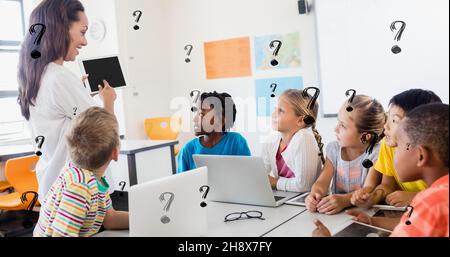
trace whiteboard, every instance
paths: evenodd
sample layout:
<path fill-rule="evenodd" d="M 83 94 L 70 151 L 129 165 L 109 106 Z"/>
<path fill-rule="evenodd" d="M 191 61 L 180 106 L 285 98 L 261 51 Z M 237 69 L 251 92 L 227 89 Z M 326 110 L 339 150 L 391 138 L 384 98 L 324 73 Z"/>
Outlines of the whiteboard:
<path fill-rule="evenodd" d="M 386 109 L 388 102 L 394 95 L 411 88 L 419 88 L 433 90 L 445 103 L 449 101 L 449 0 L 315 0 L 313 6 L 315 11 L 318 48 L 319 83 L 321 88 L 321 112 L 326 116 L 333 116 L 338 112 L 339 108 L 346 100 L 345 93 L 346 89 L 355 89 L 358 94 L 365 94 L 378 99 Z M 404 21 L 406 26 L 398 42 L 394 39 L 401 25 L 396 23 L 396 30 L 390 31 L 391 23 L 398 20 Z M 390 49 L 396 44 L 403 50 L 395 55 Z"/>

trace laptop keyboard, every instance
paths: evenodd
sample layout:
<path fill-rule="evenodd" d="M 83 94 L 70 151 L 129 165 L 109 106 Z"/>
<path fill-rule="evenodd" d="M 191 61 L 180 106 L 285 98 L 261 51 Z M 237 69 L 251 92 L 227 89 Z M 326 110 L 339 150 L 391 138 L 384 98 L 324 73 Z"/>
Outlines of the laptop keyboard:
<path fill-rule="evenodd" d="M 276 202 L 278 202 L 278 201 L 283 199 L 286 197 L 278 196 L 274 196 Z"/>

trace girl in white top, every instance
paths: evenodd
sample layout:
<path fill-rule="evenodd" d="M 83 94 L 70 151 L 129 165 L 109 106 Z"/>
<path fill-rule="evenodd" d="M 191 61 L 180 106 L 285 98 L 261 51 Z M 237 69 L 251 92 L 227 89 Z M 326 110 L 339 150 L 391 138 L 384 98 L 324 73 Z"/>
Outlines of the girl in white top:
<path fill-rule="evenodd" d="M 321 138 L 315 127 L 315 121 L 318 111 L 318 103 L 316 102 L 319 90 L 316 87 L 316 93 L 313 97 L 306 92 L 311 88 L 303 90 L 290 89 L 286 91 L 279 97 L 277 105 L 272 115 L 272 127 L 276 132 L 262 147 L 262 155 L 267 172 L 270 173 L 269 178 L 272 188 L 277 190 L 297 192 L 304 192 L 309 191 L 319 175 L 322 166 L 321 159 L 323 159 Z"/>
<path fill-rule="evenodd" d="M 63 167 L 68 160 L 68 150 L 63 136 L 72 120 L 76 115 L 95 104 L 89 93 L 85 90 L 81 79 L 63 66 L 64 61 L 75 61 L 79 49 L 88 44 L 85 35 L 88 28 L 88 21 L 82 4 L 76 0 L 47 0 L 41 2 L 33 11 L 30 17 L 30 24 L 40 23 L 47 25 L 38 50 L 42 55 L 38 58 L 31 57 L 31 52 L 36 49 L 34 42 L 35 38 L 27 32 L 20 51 L 19 69 L 18 73 L 19 91 L 18 102 L 21 108 L 22 115 L 28 120 L 33 142 L 37 136 L 43 136 L 44 140 L 41 146 L 42 155 L 37 163 L 36 170 L 39 187 L 39 199 L 41 203 L 46 194 L 58 176 Z M 104 87 L 99 85 L 99 95 L 103 102 L 104 108 L 110 112 L 114 113 L 114 101 L 116 97 L 115 90 L 104 80 Z"/>

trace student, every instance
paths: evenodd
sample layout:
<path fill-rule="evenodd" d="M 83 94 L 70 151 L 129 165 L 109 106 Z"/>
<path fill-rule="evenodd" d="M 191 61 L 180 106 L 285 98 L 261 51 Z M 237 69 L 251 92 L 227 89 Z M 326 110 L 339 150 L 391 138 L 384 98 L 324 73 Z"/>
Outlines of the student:
<path fill-rule="evenodd" d="M 405 118 L 401 121 L 395 138 L 397 145 L 394 158 L 394 164 L 399 180 L 403 182 L 411 181 L 424 180 L 430 187 L 415 195 L 408 209 L 401 218 L 371 217 L 361 211 L 351 210 L 346 213 L 354 216 L 354 220 L 393 231 L 390 237 L 449 237 L 449 118 L 449 106 L 441 103 L 434 103 L 420 106 L 408 113 Z M 312 233 L 317 236 L 329 236 L 330 232 L 320 221 L 316 220 L 317 229 Z"/>
<path fill-rule="evenodd" d="M 379 157 L 373 169 L 370 170 L 363 188 L 354 193 L 351 200 L 352 204 L 361 207 L 370 207 L 375 204 L 385 201 L 387 204 L 395 206 L 407 206 L 415 195 L 419 192 L 427 188 L 425 181 L 421 180 L 406 182 L 401 182 L 394 167 L 393 160 L 394 153 L 397 146 L 395 139 L 399 122 L 413 109 L 418 106 L 429 103 L 437 102 L 441 103 L 441 99 L 431 91 L 419 89 L 412 89 L 403 92 L 393 97 L 389 103 L 389 109 L 388 120 L 385 125 L 385 132 L 386 137 L 381 141 Z"/>
<path fill-rule="evenodd" d="M 340 109 L 338 113 L 338 123 L 335 129 L 337 140 L 328 144 L 326 148 L 326 161 L 322 172 L 320 176 L 313 186 L 311 192 L 305 200 L 306 206 L 309 211 L 330 214 L 334 214 L 339 212 L 343 209 L 352 205 L 350 201 L 353 191 L 357 190 L 362 188 L 369 169 L 363 166 L 363 162 L 371 161 L 374 164 L 378 156 L 379 147 L 378 143 L 382 135 L 383 127 L 386 120 L 386 116 L 382 105 L 376 100 L 370 97 L 363 95 L 355 95 L 351 103 L 345 103 Z M 332 194 L 328 195 L 330 184 Z M 371 154 L 365 150 L 372 148 Z M 350 105 L 352 111 L 347 111 Z"/>
<path fill-rule="evenodd" d="M 41 53 L 41 58 L 33 59 L 29 54 L 36 48 L 35 37 L 27 33 L 21 46 L 18 73 L 19 94 L 18 99 L 22 114 L 28 122 L 32 139 L 38 136 L 44 136 L 44 141 L 42 145 L 42 154 L 36 166 L 36 173 L 39 186 L 39 202 L 43 201 L 48 191 L 68 159 L 67 147 L 63 136 L 74 117 L 79 113 L 96 104 L 84 87 L 81 79 L 76 76 L 68 69 L 63 66 L 64 62 L 74 62 L 80 49 L 88 44 L 85 35 L 88 29 L 88 22 L 82 3 L 76 0 L 43 0 L 32 12 L 30 18 L 30 24 L 42 23 L 46 25 L 46 30 L 38 49 Z M 116 95 L 114 89 L 104 80 L 104 87 L 99 86 L 99 95 L 105 109 L 113 114 Z M 75 115 L 73 109 L 77 107 Z"/>
<path fill-rule="evenodd" d="M 128 229 L 128 212 L 116 211 L 112 206 L 109 194 L 109 186 L 104 177 L 105 172 L 112 159 L 117 161 L 120 151 L 120 142 L 117 122 L 114 115 L 99 107 L 91 107 L 80 114 L 73 122 L 66 135 L 67 143 L 72 161 L 68 162 L 51 188 L 42 204 L 38 222 L 34 230 L 34 236 L 76 236 L 85 237 L 95 235 L 103 224 L 106 229 Z"/>
<path fill-rule="evenodd" d="M 315 122 L 319 107 L 316 101 L 318 94 L 314 98 L 305 91 L 301 90 L 290 89 L 283 92 L 278 99 L 278 102 L 272 115 L 272 127 L 275 132 L 262 147 L 262 155 L 272 188 L 283 191 L 302 192 L 310 191 L 312 185 L 317 178 L 321 169 L 321 156 L 323 160 L 321 137 L 315 127 Z M 311 123 L 304 117 L 312 118 Z"/>
<path fill-rule="evenodd" d="M 195 134 L 196 138 L 190 141 L 183 147 L 178 156 L 178 165 L 177 172 L 179 173 L 196 168 L 192 155 L 195 154 L 221 155 L 235 155 L 250 156 L 251 154 L 245 138 L 238 133 L 228 131 L 233 127 L 236 117 L 236 107 L 232 98 L 228 93 L 219 93 L 215 91 L 208 93 L 202 93 L 195 114 L 193 121 Z"/>

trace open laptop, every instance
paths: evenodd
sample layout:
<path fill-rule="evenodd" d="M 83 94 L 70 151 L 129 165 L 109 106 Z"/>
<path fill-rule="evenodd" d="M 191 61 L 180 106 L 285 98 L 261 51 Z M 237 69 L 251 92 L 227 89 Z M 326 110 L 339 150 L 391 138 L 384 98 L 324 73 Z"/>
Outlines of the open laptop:
<path fill-rule="evenodd" d="M 274 207 L 279 206 L 291 198 L 300 194 L 298 193 L 272 190 L 269 181 L 268 174 L 265 169 L 263 161 L 261 157 L 251 156 L 234 156 L 212 155 L 192 155 L 197 167 L 205 166 L 208 167 L 208 184 L 211 188 L 207 199 L 215 201 Z"/>
<path fill-rule="evenodd" d="M 130 236 L 204 236 L 207 231 L 207 226 L 206 209 L 199 204 L 205 201 L 203 196 L 206 191 L 206 187 L 201 193 L 200 188 L 207 184 L 207 175 L 208 171 L 206 167 L 202 167 L 191 171 L 131 186 L 129 193 L 129 210 Z"/>

